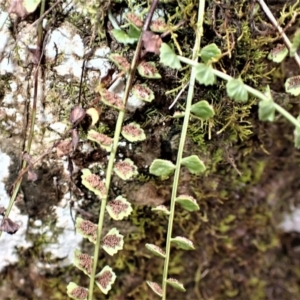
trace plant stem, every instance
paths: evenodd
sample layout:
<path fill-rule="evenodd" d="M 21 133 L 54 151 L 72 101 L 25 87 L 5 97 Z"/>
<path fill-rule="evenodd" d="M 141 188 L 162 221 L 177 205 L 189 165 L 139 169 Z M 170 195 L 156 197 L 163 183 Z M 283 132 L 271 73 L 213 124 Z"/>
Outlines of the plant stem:
<path fill-rule="evenodd" d="M 286 110 L 276 103 L 274 103 L 274 107 L 276 111 L 280 113 L 282 115 L 297 128 L 300 130 L 300 122 Z M 262 100 L 272 100 L 264 94 L 258 90 L 255 89 L 245 84 L 244 85 L 247 91 L 258 98 Z M 228 81 L 234 78 L 233 77 L 213 68 L 213 72 L 216 76 L 221 78 L 227 81 Z M 194 67 L 197 67 L 198 63 L 190 59 L 180 56 L 178 56 L 179 60 Z"/>
<path fill-rule="evenodd" d="M 30 153 L 32 141 L 33 141 L 35 121 L 36 117 L 36 113 L 38 89 L 38 77 L 39 63 L 36 67 L 34 75 L 34 88 L 33 103 L 31 117 L 31 124 L 29 133 L 26 147 L 25 152 Z M 23 176 L 21 176 L 17 181 L 14 187 L 13 193 L 10 199 L 10 201 L 5 214 L 5 218 L 8 218 L 20 188 L 22 182 Z M 37 49 L 42 49 L 43 37 L 43 32 L 42 23 L 39 23 L 38 28 Z M 43 15 L 45 8 L 45 0 L 43 0 L 41 4 L 40 13 L 40 15 Z M 21 172 L 26 169 L 27 165 L 27 163 L 24 159 L 22 163 L 22 168 Z M 0 231 L 0 238 L 2 234 L 2 231 Z"/>
<path fill-rule="evenodd" d="M 164 263 L 164 267 L 162 285 L 162 299 L 166 300 L 167 287 L 167 283 L 168 269 L 170 257 L 171 241 L 175 210 L 175 200 L 177 193 L 181 166 L 181 162 L 186 138 L 190 115 L 191 106 L 194 93 L 194 89 L 196 77 L 196 69 L 192 68 L 188 91 L 187 100 L 183 125 L 181 133 L 179 147 L 177 155 L 176 167 L 173 181 L 173 185 L 171 199 L 170 212 L 168 226 L 166 246 L 166 257 Z M 205 0 L 199 0 L 198 19 L 196 31 L 196 36 L 195 43 L 193 51 L 193 60 L 196 64 L 198 60 L 198 53 L 200 49 L 201 38 L 203 34 L 203 26 L 205 6 Z"/>
<path fill-rule="evenodd" d="M 97 232 L 97 238 L 96 245 L 94 250 L 93 265 L 92 272 L 90 277 L 89 294 L 88 300 L 93 300 L 93 295 L 95 276 L 96 272 L 99 253 L 101 239 L 106 206 L 108 198 L 108 194 L 110 186 L 113 169 L 113 166 L 117 150 L 119 140 L 124 119 L 125 113 L 125 109 L 120 111 L 118 117 L 114 135 L 114 138 L 107 169 L 105 182 L 107 194 L 101 201 L 101 207 L 99 215 L 98 227 Z M 139 61 L 139 57 L 142 46 L 142 38 L 143 32 L 147 30 L 149 26 L 151 20 L 158 1 L 159 0 L 154 0 L 151 6 L 140 37 L 135 51 L 128 77 L 123 98 L 124 107 L 125 107 L 130 93 L 136 70 Z"/>
<path fill-rule="evenodd" d="M 95 247 L 94 252 L 93 267 L 91 276 L 90 280 L 89 291 L 89 300 L 93 300 L 93 294 L 95 275 L 96 272 L 99 253 L 101 239 L 104 219 L 105 214 L 105 210 L 107 203 L 108 197 L 108 193 L 110 186 L 113 169 L 113 166 L 117 150 L 119 140 L 123 122 L 124 121 L 125 111 L 120 111 L 118 117 L 115 130 L 114 135 L 113 145 L 111 150 L 106 175 L 106 180 L 105 182 L 107 194 L 101 201 L 101 209 L 100 209 L 98 225 L 96 246 Z M 132 63 L 131 71 L 128 78 L 125 93 L 123 99 L 123 103 L 126 103 L 128 98 L 131 86 L 132 80 L 134 76 L 135 70 Z"/>

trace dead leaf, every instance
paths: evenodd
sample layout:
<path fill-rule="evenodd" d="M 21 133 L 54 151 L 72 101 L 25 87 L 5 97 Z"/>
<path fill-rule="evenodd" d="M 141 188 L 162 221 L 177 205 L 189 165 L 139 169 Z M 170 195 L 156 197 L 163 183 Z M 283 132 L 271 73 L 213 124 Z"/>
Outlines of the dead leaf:
<path fill-rule="evenodd" d="M 73 126 L 79 125 L 77 124 L 84 118 L 86 114 L 85 110 L 81 107 L 79 106 L 75 106 L 72 110 L 70 114 L 70 118 L 69 119 Z"/>
<path fill-rule="evenodd" d="M 68 165 L 67 170 L 69 171 L 71 180 L 72 180 L 72 177 L 74 169 L 73 163 L 70 157 L 68 155 Z"/>
<path fill-rule="evenodd" d="M 30 155 L 26 152 L 24 152 L 23 154 L 23 158 L 31 167 L 32 163 L 32 160 Z"/>
<path fill-rule="evenodd" d="M 72 144 L 71 140 L 63 140 L 65 141 L 61 141 L 56 147 L 57 156 L 60 158 L 61 157 L 68 154 L 72 151 L 72 147 L 71 149 Z"/>
<path fill-rule="evenodd" d="M 145 31 L 143 34 L 142 39 L 144 47 L 147 52 L 151 52 L 157 54 L 161 53 L 160 52 L 160 48 L 162 43 L 162 40 L 159 35 L 152 33 L 154 32 L 149 31 Z"/>
<path fill-rule="evenodd" d="M 20 225 L 19 225 L 11 220 L 12 219 L 7 218 L 3 218 L 2 222 L 0 226 L 0 230 L 6 232 L 10 234 L 13 234 L 17 232 L 20 227 Z"/>
<path fill-rule="evenodd" d="M 28 48 L 30 47 L 27 48 L 30 54 L 32 62 L 34 65 L 38 65 L 40 63 L 41 53 L 40 48 Z"/>
<path fill-rule="evenodd" d="M 79 135 L 77 129 L 72 129 L 71 131 L 72 145 L 73 151 L 75 151 L 78 145 L 79 141 Z"/>
<path fill-rule="evenodd" d="M 33 182 L 37 180 L 38 178 L 37 173 L 31 170 L 29 170 L 27 174 L 27 178 L 28 180 Z"/>
<path fill-rule="evenodd" d="M 8 7 L 8 12 L 9 14 L 14 13 L 19 17 L 23 18 L 29 14 L 23 5 L 23 0 L 11 0 L 9 8 Z"/>
<path fill-rule="evenodd" d="M 163 204 L 170 195 L 170 191 L 167 191 L 167 195 L 162 195 L 154 184 L 150 182 L 147 182 L 141 186 L 136 189 L 132 190 L 128 193 L 128 198 L 131 199 L 135 199 L 135 203 L 142 206 L 148 205 L 156 207 L 157 206 Z M 146 197 L 144 196 L 147 195 Z"/>
<path fill-rule="evenodd" d="M 100 83 L 103 88 L 104 88 L 110 85 L 112 81 L 113 74 L 115 73 L 115 69 L 112 68 L 108 70 L 106 75 L 102 77 L 101 76 Z"/>

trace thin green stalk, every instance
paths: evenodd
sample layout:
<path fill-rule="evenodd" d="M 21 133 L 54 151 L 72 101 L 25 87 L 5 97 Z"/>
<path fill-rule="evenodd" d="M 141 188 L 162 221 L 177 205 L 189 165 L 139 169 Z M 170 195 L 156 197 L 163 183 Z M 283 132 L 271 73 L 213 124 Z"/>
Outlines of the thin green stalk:
<path fill-rule="evenodd" d="M 39 65 L 37 65 L 36 68 L 34 76 L 34 89 L 33 102 L 31 118 L 31 124 L 25 151 L 26 153 L 30 153 L 32 143 L 34 134 L 34 130 L 36 115 L 37 98 L 38 82 L 38 73 Z M 5 217 L 6 218 L 8 218 L 20 188 L 22 181 L 23 177 L 21 176 L 16 183 L 14 187 L 13 193 L 10 200 L 9 204 L 6 210 Z M 37 47 L 40 49 L 42 48 L 43 36 L 43 32 L 42 23 L 39 23 L 37 31 L 38 31 Z M 43 0 L 41 4 L 40 13 L 42 16 L 45 10 L 45 0 Z M 27 162 L 23 159 L 21 172 L 26 169 L 27 165 Z M 2 234 L 2 231 L 0 231 L 0 238 Z"/>
<path fill-rule="evenodd" d="M 275 110 L 285 117 L 291 123 L 300 130 L 300 122 L 286 110 L 276 103 L 274 103 L 274 106 Z M 271 100 L 270 98 L 258 90 L 255 89 L 245 84 L 244 85 L 246 90 L 253 95 L 262 100 Z M 234 78 L 233 77 L 213 68 L 213 72 L 216 76 L 221 78 L 227 81 L 228 81 Z M 190 59 L 180 56 L 178 56 L 179 60 L 194 67 L 197 67 L 198 63 Z"/>
<path fill-rule="evenodd" d="M 164 262 L 164 266 L 162 286 L 162 299 L 166 300 L 167 283 L 168 269 L 169 265 L 171 244 L 172 232 L 175 210 L 175 200 L 177 193 L 178 186 L 180 173 L 181 163 L 188 127 L 193 96 L 196 77 L 196 69 L 192 67 L 187 99 L 184 121 L 181 133 L 179 147 L 177 155 L 176 167 L 174 176 L 172 192 L 171 199 L 170 212 L 168 226 L 166 246 L 166 257 Z M 205 0 L 199 0 L 198 19 L 196 31 L 196 38 L 194 47 L 193 52 L 193 59 L 196 64 L 198 60 L 198 55 L 200 48 L 201 38 L 203 34 L 203 26 L 205 7 Z"/>
<path fill-rule="evenodd" d="M 97 238 L 96 245 L 94 250 L 93 265 L 92 272 L 90 278 L 89 291 L 89 295 L 88 300 L 93 300 L 93 295 L 95 276 L 96 272 L 99 253 L 101 239 L 104 219 L 105 214 L 105 210 L 107 203 L 111 180 L 113 170 L 113 166 L 118 146 L 118 144 L 125 115 L 125 109 L 120 111 L 118 117 L 114 135 L 114 138 L 107 169 L 105 182 L 107 194 L 102 200 L 99 215 L 97 234 Z M 139 57 L 142 46 L 142 35 L 141 33 L 134 55 L 126 84 L 125 91 L 123 98 L 124 107 L 125 107 L 130 93 L 136 70 L 139 61 Z M 146 31 L 148 28 L 158 1 L 158 0 L 153 1 L 146 20 L 142 32 Z"/>

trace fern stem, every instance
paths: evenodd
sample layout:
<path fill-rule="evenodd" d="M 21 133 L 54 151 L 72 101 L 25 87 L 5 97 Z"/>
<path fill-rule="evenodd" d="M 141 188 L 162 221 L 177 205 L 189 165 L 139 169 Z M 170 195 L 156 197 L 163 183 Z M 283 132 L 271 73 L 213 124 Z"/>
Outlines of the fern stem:
<path fill-rule="evenodd" d="M 105 182 L 107 194 L 101 201 L 101 207 L 99 215 L 97 234 L 97 238 L 96 245 L 94 250 L 93 265 L 90 281 L 89 290 L 89 300 L 93 300 L 93 293 L 95 277 L 96 272 L 99 253 L 101 239 L 104 219 L 105 214 L 105 210 L 107 203 L 110 186 L 113 170 L 114 161 L 116 156 L 119 141 L 123 122 L 125 115 L 125 109 L 119 112 L 114 134 L 114 138 L 106 173 L 106 180 Z M 131 87 L 132 82 L 135 74 L 136 64 L 138 58 L 139 57 L 135 55 L 132 63 L 128 78 L 124 95 L 123 100 L 124 105 L 126 106 L 127 101 Z"/>
<path fill-rule="evenodd" d="M 176 167 L 173 181 L 173 185 L 171 199 L 170 212 L 168 226 L 166 246 L 166 257 L 164 262 L 164 266 L 162 286 L 162 299 L 166 300 L 167 281 L 168 271 L 170 256 L 171 242 L 173 225 L 175 210 L 175 200 L 177 193 L 178 186 L 180 173 L 181 163 L 188 127 L 193 96 L 196 77 L 196 69 L 192 67 L 188 93 L 184 119 L 177 156 Z M 199 0 L 198 19 L 196 31 L 196 36 L 195 43 L 193 51 L 193 60 L 196 64 L 198 61 L 198 53 L 200 49 L 201 38 L 203 34 L 203 26 L 205 6 L 205 0 Z"/>
<path fill-rule="evenodd" d="M 94 250 L 93 265 L 92 272 L 90 277 L 89 294 L 88 300 L 93 300 L 93 295 L 95 276 L 96 272 L 99 253 L 101 239 L 105 212 L 111 180 L 113 169 L 114 162 L 116 155 L 118 144 L 125 115 L 125 109 L 120 111 L 118 117 L 114 135 L 113 145 L 111 151 L 106 174 L 106 182 L 105 182 L 107 194 L 101 201 L 101 207 L 99 215 L 98 227 L 97 232 L 97 238 L 96 245 Z M 124 94 L 123 99 L 124 106 L 125 108 L 130 93 L 136 70 L 139 60 L 140 53 L 142 46 L 142 40 L 143 32 L 147 30 L 149 26 L 151 20 L 158 1 L 158 0 L 153 1 L 151 6 L 140 37 L 138 42 L 136 48 L 129 72 Z"/>
<path fill-rule="evenodd" d="M 274 103 L 274 106 L 275 110 L 283 116 L 297 128 L 300 130 L 300 122 L 286 110 L 276 103 Z M 258 90 L 255 89 L 246 84 L 244 84 L 246 90 L 253 95 L 262 100 L 267 100 L 265 101 L 271 100 L 273 100 Z M 218 77 L 223 79 L 224 80 L 228 81 L 232 79 L 233 79 L 233 77 L 218 70 L 214 69 L 213 68 L 213 73 Z M 184 57 L 178 56 L 179 60 L 194 67 L 197 67 L 198 63 L 190 59 Z"/>

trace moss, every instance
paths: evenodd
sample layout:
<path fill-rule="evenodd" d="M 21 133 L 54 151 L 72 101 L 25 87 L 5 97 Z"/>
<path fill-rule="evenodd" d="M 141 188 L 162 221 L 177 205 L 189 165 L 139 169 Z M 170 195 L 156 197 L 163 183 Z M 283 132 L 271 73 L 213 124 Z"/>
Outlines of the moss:
<path fill-rule="evenodd" d="M 93 33 L 96 38 L 96 34 L 102 39 L 104 38 L 106 34 L 105 25 L 104 23 L 107 11 L 110 7 L 111 5 L 111 1 L 102 1 L 89 0 L 91 1 L 76 0 L 75 3 L 82 11 L 84 13 L 82 14 L 86 16 L 86 21 L 89 21 L 93 28 Z M 75 14 L 75 18 L 73 17 L 74 24 L 80 28 L 80 26 L 78 26 L 78 22 L 82 19 L 80 17 L 79 20 Z"/>
<path fill-rule="evenodd" d="M 265 299 L 270 290 L 274 290 L 273 299 L 290 299 L 299 292 L 298 282 L 300 275 L 297 266 L 298 259 L 283 253 L 279 247 L 281 242 L 275 223 L 276 217 L 294 201 L 293 195 L 299 172 L 294 163 L 298 160 L 297 153 L 289 148 L 289 141 L 280 133 L 286 129 L 285 122 L 275 125 L 257 123 L 257 102 L 252 98 L 248 104 L 233 103 L 226 95 L 226 83 L 219 80 L 215 87 L 196 86 L 194 100 L 206 99 L 213 104 L 216 114 L 211 124 L 191 118 L 185 148 L 185 155 L 197 154 L 206 162 L 207 170 L 202 177 L 192 176 L 183 170 L 180 175 L 180 191 L 190 192 L 200 204 L 200 212 L 188 213 L 179 209 L 177 210 L 172 234 L 186 236 L 194 242 L 196 251 L 186 252 L 172 248 L 169 273 L 182 281 L 187 288 L 186 298 L 193 299 L 207 298 L 212 299 Z M 217 64 L 217 68 L 225 70 L 228 74 L 235 76 L 241 75 L 245 82 L 259 89 L 269 80 L 265 75 L 266 43 L 272 40 L 270 36 L 254 36 L 249 17 L 249 1 L 223 1 L 217 3 L 210 0 L 208 6 L 203 45 L 214 42 L 221 47 L 223 54 L 231 48 L 231 57 L 226 56 Z M 118 295 L 130 299 L 152 299 L 144 280 L 161 281 L 163 263 L 161 259 L 152 256 L 144 247 L 144 243 L 153 243 L 164 248 L 167 224 L 166 218 L 153 213 L 150 207 L 136 204 L 129 221 L 115 224 L 125 236 L 125 248 L 112 258 L 100 253 L 98 264 L 99 269 L 108 264 L 118 271 L 118 279 L 109 296 L 113 299 Z M 186 68 L 177 74 L 161 67 L 165 81 L 152 83 L 156 94 L 155 102 L 127 118 L 140 119 L 149 135 L 163 136 L 171 141 L 173 152 L 177 151 L 182 120 L 173 120 L 168 107 L 190 77 L 190 69 Z M 197 2 L 189 0 L 161 5 L 168 10 L 170 27 L 185 18 L 186 26 L 171 34 L 169 41 L 182 55 L 189 56 L 194 38 L 195 17 L 197 12 Z M 47 101 L 57 104 L 59 118 L 66 121 L 71 107 L 76 103 L 79 90 L 78 83 L 64 83 L 54 87 Z M 65 273 L 45 282 L 46 286 L 57 289 L 55 296 L 59 300 L 64 286 L 57 278 L 67 278 L 66 274 L 71 271 L 78 281 L 87 284 L 87 279 L 72 269 L 65 268 Z M 110 110 L 104 109 L 98 131 L 113 133 L 115 118 L 107 118 Z M 171 179 L 163 182 L 155 181 L 156 187 L 165 187 L 165 204 L 169 205 L 168 191 L 173 187 Z M 111 197 L 117 191 L 126 193 L 126 185 L 113 180 L 115 185 Z M 38 255 L 40 246 L 46 242 L 42 236 L 37 238 L 33 256 Z M 149 180 L 149 175 L 142 173 L 133 181 L 138 185 Z M 92 23 L 99 14 L 93 5 L 88 7 Z M 88 85 L 84 85 L 83 91 L 88 96 L 82 104 L 88 106 L 91 98 Z M 279 185 L 276 175 L 279 168 L 278 158 L 285 184 Z M 100 203 L 92 200 L 87 206 L 98 213 Z M 140 149 L 138 145 L 134 152 L 127 151 L 132 158 L 136 158 Z M 175 299 L 179 293 L 170 289 L 168 298 Z M 212 15 L 215 9 L 216 29 L 212 29 Z M 119 4 L 111 9 L 116 14 L 123 4 Z M 177 106 L 184 109 L 184 99 L 179 99 Z M 109 228 L 113 223 L 107 218 L 104 224 Z M 159 153 L 157 143 L 151 150 Z M 79 21 L 78 16 L 73 15 L 74 24 Z M 101 299 L 100 291 L 96 291 L 95 297 Z M 283 291 L 276 290 L 277 286 L 284 286 Z M 99 29 L 104 24 L 100 18 Z M 128 56 L 133 54 L 128 46 Z M 83 129 L 80 137 L 86 137 Z M 286 14 L 285 21 L 292 15 Z M 270 138 L 266 140 L 266 131 Z M 286 276 L 285 282 L 280 278 Z"/>

